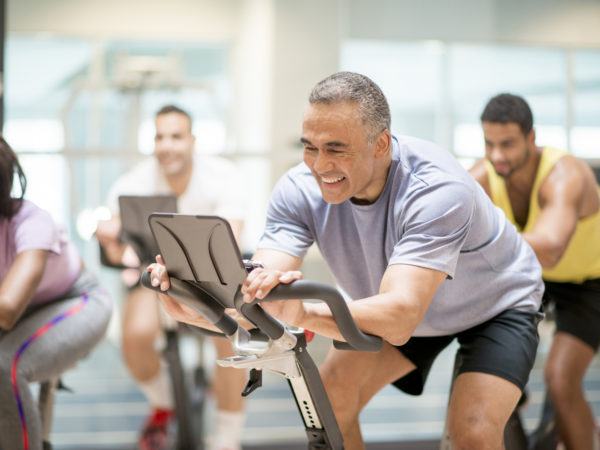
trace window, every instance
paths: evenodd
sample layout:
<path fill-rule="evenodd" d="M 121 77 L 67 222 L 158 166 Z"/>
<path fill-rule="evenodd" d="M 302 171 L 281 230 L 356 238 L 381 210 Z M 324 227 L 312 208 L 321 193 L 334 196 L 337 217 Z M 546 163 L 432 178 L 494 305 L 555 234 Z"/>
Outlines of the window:
<path fill-rule="evenodd" d="M 571 131 L 571 145 L 573 153 L 578 157 L 600 159 L 600 50 L 582 50 L 574 52 L 574 75 L 575 89 L 573 101 L 574 122 Z"/>
<path fill-rule="evenodd" d="M 343 44 L 341 54 L 341 69 L 365 73 L 380 85 L 388 99 L 392 113 L 392 128 L 395 133 L 412 135 L 436 142 L 449 149 L 467 166 L 484 154 L 483 138 L 479 117 L 488 100 L 498 93 L 508 92 L 523 96 L 532 108 L 538 144 L 566 149 L 570 147 L 575 155 L 587 158 L 600 158 L 600 56 L 600 50 L 573 50 L 561 48 L 490 44 L 472 44 L 434 41 L 404 42 L 349 40 Z M 572 81 L 575 87 L 572 93 L 569 88 Z"/>

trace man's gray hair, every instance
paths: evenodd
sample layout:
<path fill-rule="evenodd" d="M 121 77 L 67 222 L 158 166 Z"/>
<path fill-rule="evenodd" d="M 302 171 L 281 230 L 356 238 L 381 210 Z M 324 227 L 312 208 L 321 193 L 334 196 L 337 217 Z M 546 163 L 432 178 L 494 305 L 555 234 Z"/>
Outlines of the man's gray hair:
<path fill-rule="evenodd" d="M 350 72 L 338 72 L 319 82 L 310 93 L 309 100 L 310 104 L 334 104 L 348 101 L 357 103 L 359 115 L 363 123 L 369 127 L 371 132 L 370 140 L 372 140 L 383 130 L 390 130 L 391 120 L 389 105 L 381 89 L 369 78 L 361 74 Z"/>

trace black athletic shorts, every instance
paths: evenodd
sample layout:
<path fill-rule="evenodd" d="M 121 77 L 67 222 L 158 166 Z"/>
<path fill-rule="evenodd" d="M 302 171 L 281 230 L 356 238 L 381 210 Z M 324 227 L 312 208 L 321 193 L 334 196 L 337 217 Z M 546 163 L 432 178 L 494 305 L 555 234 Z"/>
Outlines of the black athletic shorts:
<path fill-rule="evenodd" d="M 498 376 L 511 382 L 523 390 L 527 382 L 535 359 L 539 338 L 537 326 L 543 315 L 537 312 L 516 310 L 508 310 L 483 323 L 454 335 L 433 337 L 413 337 L 405 344 L 397 347 L 408 359 L 416 365 L 416 369 L 393 383 L 397 388 L 411 395 L 420 395 L 433 362 L 440 352 L 456 338 L 459 344 L 456 371 L 457 375 L 466 372 L 480 372 Z"/>
<path fill-rule="evenodd" d="M 592 279 L 579 284 L 569 283 L 545 282 L 544 305 L 549 307 L 549 303 L 553 303 L 556 323 L 556 330 L 567 333 L 581 340 L 590 346 L 596 351 L 600 345 L 600 279 Z"/>

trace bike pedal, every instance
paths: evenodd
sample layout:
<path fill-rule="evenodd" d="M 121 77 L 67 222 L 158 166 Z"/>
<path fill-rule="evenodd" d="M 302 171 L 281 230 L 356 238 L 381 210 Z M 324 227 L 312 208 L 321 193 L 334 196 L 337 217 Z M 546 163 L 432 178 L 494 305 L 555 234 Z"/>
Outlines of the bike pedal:
<path fill-rule="evenodd" d="M 248 382 L 243 390 L 241 396 L 246 397 L 252 393 L 253 391 L 262 386 L 262 371 L 257 369 L 251 369 L 249 374 L 249 378 Z"/>

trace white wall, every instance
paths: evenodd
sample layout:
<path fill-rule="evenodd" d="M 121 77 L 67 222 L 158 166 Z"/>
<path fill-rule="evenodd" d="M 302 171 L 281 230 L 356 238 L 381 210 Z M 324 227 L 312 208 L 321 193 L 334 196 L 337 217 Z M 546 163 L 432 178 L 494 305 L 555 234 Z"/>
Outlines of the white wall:
<path fill-rule="evenodd" d="M 373 39 L 429 39 L 471 41 L 517 42 L 531 44 L 574 45 L 584 46 L 591 45 L 600 46 L 600 2 L 596 0 L 433 0 L 347 0 L 348 18 L 347 36 L 352 38 Z"/>
<path fill-rule="evenodd" d="M 220 40 L 232 39 L 238 26 L 240 6 L 244 0 L 60 0 L 7 0 L 7 32 L 42 33 L 54 33 L 64 35 L 119 38 L 168 39 L 187 39 Z"/>

